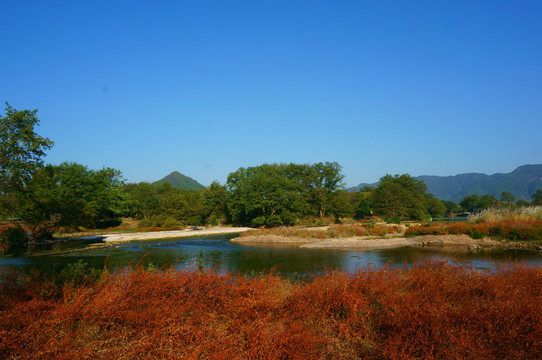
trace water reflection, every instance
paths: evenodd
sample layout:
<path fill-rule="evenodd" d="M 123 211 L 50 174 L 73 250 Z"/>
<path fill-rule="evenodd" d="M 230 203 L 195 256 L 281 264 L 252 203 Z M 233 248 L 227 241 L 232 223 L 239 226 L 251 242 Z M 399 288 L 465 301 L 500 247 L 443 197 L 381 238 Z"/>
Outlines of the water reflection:
<path fill-rule="evenodd" d="M 280 247 L 260 248 L 232 243 L 228 240 L 236 235 L 229 234 L 201 237 L 147 241 L 136 241 L 111 245 L 93 241 L 76 241 L 62 242 L 29 249 L 17 249 L 8 255 L 0 258 L 0 268 L 11 266 L 26 268 L 35 267 L 49 271 L 57 271 L 68 264 L 81 259 L 96 268 L 103 268 L 105 264 L 110 268 L 115 268 L 138 264 L 145 266 L 149 263 L 159 267 L 166 266 L 175 266 L 179 268 L 197 264 L 218 269 L 242 273 L 268 271 L 272 269 L 281 274 L 303 274 L 320 272 L 332 269 L 340 269 L 352 272 L 362 268 L 371 267 L 377 268 L 387 264 L 396 267 L 403 267 L 421 261 L 431 259 L 445 260 L 457 264 L 469 264 L 477 268 L 491 269 L 498 265 L 519 262 L 535 265 L 542 265 L 542 255 L 538 253 L 497 249 L 484 250 L 474 253 L 465 248 L 421 248 L 409 247 L 389 249 L 358 250 L 302 249 L 286 246 Z"/>

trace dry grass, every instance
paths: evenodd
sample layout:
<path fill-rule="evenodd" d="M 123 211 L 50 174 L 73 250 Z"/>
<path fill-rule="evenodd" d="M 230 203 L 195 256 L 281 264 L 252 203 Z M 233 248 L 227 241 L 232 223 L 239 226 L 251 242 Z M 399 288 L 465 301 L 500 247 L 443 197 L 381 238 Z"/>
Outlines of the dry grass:
<path fill-rule="evenodd" d="M 518 220 L 522 221 L 527 220 L 537 220 L 542 221 L 542 206 L 533 206 L 529 207 L 507 208 L 506 207 L 492 208 L 487 209 L 480 212 L 470 217 L 470 222 L 478 223 L 483 222 L 496 222 L 506 220 Z"/>
<path fill-rule="evenodd" d="M 542 358 L 542 267 L 511 266 L 488 274 L 465 267 L 453 267 L 441 262 L 420 263 L 409 270 L 365 269 L 353 274 L 334 272 L 316 276 L 309 281 L 293 282 L 271 274 L 252 277 L 212 272 L 137 269 L 75 277 L 63 284 L 37 275 L 25 276 L 13 271 L 3 273 L 0 292 L 0 358 L 23 358 L 56 359 L 88 358 L 251 359 L 352 359 L 357 358 L 380 359 L 432 359 L 449 358 L 527 359 Z"/>
<path fill-rule="evenodd" d="M 477 239 L 485 237 L 490 237 L 498 239 L 517 241 L 538 241 L 542 240 L 542 220 L 521 220 L 510 219 L 506 220 L 491 222 L 469 223 L 451 223 L 447 224 L 441 223 L 434 223 L 409 227 L 404 235 L 408 236 L 431 235 L 456 235 L 465 234 Z"/>
<path fill-rule="evenodd" d="M 310 228 L 296 227 L 263 228 L 255 230 L 251 230 L 240 234 L 240 237 L 266 235 L 275 235 L 283 237 L 296 237 L 312 239 L 344 238 L 362 236 L 382 236 L 389 234 L 400 233 L 401 231 L 400 227 L 388 225 L 378 225 L 368 224 L 364 225 L 358 224 L 356 225 L 333 225 L 324 230 L 311 230 Z"/>

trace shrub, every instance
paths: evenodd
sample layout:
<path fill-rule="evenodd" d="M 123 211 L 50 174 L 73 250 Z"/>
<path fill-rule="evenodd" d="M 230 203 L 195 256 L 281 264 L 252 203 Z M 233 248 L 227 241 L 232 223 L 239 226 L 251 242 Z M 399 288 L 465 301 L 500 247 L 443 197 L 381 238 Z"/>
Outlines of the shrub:
<path fill-rule="evenodd" d="M 141 220 L 138 225 L 138 229 L 147 228 L 161 228 L 167 230 L 183 230 L 185 227 L 177 220 L 168 216 L 158 215 L 156 216 L 152 216 L 147 219 Z"/>
<path fill-rule="evenodd" d="M 491 273 L 449 265 L 444 262 L 424 262 L 407 269 L 362 269 L 353 274 L 336 271 L 315 275 L 305 281 L 292 281 L 270 274 L 247 276 L 213 271 L 158 269 L 148 266 L 102 274 L 99 281 L 85 281 L 89 270 L 83 263 L 77 263 L 68 271 L 70 279 L 83 279 L 74 286 L 57 287 L 58 296 L 50 297 L 48 292 L 56 286 L 42 276 L 21 274 L 9 269 L 0 273 L 0 353 L 2 358 L 34 358 L 47 359 L 70 358 L 194 358 L 351 359 L 355 358 L 378 359 L 388 358 L 421 359 L 455 358 L 530 359 L 542 358 L 542 268 L 517 265 L 499 269 Z"/>
<path fill-rule="evenodd" d="M 4 230 L 0 235 L 0 242 L 4 242 L 11 245 L 24 245 L 28 239 L 26 233 L 22 227 L 17 226 L 15 227 L 10 227 Z"/>

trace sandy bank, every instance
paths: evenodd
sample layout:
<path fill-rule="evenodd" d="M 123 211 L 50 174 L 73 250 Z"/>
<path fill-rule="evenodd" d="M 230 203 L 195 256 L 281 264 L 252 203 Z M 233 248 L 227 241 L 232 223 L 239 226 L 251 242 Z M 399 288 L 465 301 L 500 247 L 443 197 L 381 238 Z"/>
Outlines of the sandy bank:
<path fill-rule="evenodd" d="M 191 228 L 183 230 L 167 231 L 144 232 L 136 233 L 125 233 L 105 234 L 92 236 L 78 237 L 73 239 L 92 240 L 102 240 L 105 242 L 122 242 L 138 240 L 144 240 L 170 238 L 185 237 L 219 234 L 240 233 L 251 229 L 250 228 L 240 227 L 213 227 L 207 228 L 203 227 L 198 229 Z"/>
<path fill-rule="evenodd" d="M 364 249 L 383 248 L 413 246 L 452 246 L 475 247 L 488 247 L 503 246 L 502 242 L 497 241 L 490 239 L 473 239 L 466 235 L 432 235 L 413 237 L 388 237 L 384 238 L 366 237 L 357 237 L 326 239 L 315 239 L 291 237 L 282 237 L 275 235 L 264 235 L 260 236 L 237 237 L 230 241 L 253 246 L 258 246 L 269 247 L 270 245 L 283 246 L 293 246 L 303 248 L 307 248 L 322 249 L 326 248 L 339 249 Z"/>

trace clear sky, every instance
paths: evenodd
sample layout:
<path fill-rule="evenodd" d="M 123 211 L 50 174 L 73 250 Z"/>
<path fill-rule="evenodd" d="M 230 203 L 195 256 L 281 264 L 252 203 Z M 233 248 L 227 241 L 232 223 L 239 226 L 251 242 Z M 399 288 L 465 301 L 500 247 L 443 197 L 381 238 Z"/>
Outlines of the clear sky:
<path fill-rule="evenodd" d="M 333 160 L 342 165 L 347 186 L 376 181 L 385 174 L 448 175 L 471 172 L 496 173 L 513 171 L 518 165 L 542 163 L 542 1 L 384 1 L 263 1 L 0 1 L 0 100 L 18 109 L 37 109 L 41 123 L 36 132 L 56 142 L 44 161 L 55 164 L 70 160 L 97 169 L 107 166 L 121 170 L 128 182 L 155 181 L 176 170 L 208 186 L 214 179 L 224 184 L 229 173 L 243 167 L 276 162 L 310 163 Z"/>

